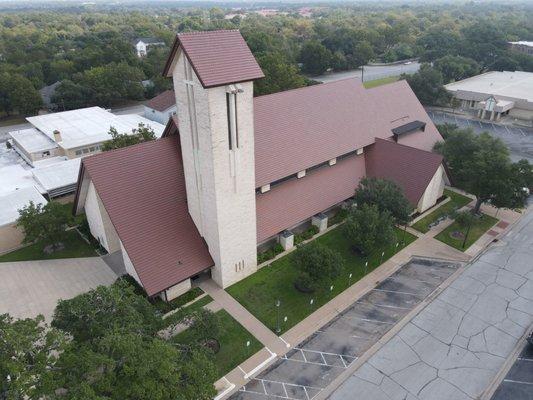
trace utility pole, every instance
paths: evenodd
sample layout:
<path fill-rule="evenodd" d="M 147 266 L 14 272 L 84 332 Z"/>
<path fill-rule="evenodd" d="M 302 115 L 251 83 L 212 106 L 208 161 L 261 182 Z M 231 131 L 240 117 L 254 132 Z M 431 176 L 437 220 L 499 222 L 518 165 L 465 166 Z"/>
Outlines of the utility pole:
<path fill-rule="evenodd" d="M 361 78 L 363 84 L 364 82 L 364 65 L 362 65 L 361 70 L 362 68 L 362 73 Z"/>

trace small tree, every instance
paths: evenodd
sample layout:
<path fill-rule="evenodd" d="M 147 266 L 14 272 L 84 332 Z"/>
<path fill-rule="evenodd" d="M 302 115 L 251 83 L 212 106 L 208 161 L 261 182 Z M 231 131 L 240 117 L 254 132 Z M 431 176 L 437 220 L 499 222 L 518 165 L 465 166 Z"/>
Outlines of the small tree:
<path fill-rule="evenodd" d="M 42 243 L 46 246 L 51 246 L 52 250 L 57 249 L 66 234 L 65 229 L 72 220 L 72 215 L 62 205 L 54 201 L 50 201 L 46 205 L 31 203 L 19 210 L 19 217 L 16 224 L 24 230 L 24 238 L 23 243 L 27 244 L 37 242 Z"/>
<path fill-rule="evenodd" d="M 47 392 L 48 377 L 56 364 L 58 355 L 64 348 L 66 341 L 65 334 L 55 329 L 49 329 L 44 323 L 44 319 L 41 315 L 33 319 L 15 320 L 7 314 L 2 314 L 0 318 L 0 399 L 37 399 L 42 398 L 43 393 Z"/>
<path fill-rule="evenodd" d="M 344 261 L 342 257 L 339 253 L 319 244 L 312 242 L 297 249 L 294 255 L 295 263 L 300 272 L 295 285 L 301 289 L 311 291 L 322 289 L 330 285 L 332 280 L 339 276 L 343 266 Z"/>
<path fill-rule="evenodd" d="M 376 205 L 365 204 L 351 210 L 343 228 L 347 237 L 351 240 L 355 248 L 365 255 L 369 255 L 378 248 L 380 248 L 393 242 L 395 237 L 393 226 L 394 220 L 390 213 L 387 211 L 380 212 Z"/>
<path fill-rule="evenodd" d="M 360 182 L 358 187 L 355 192 L 354 199 L 359 207 L 365 204 L 372 205 L 376 205 L 380 212 L 388 211 L 394 219 L 397 224 L 405 224 L 409 221 L 410 215 L 412 211 L 412 207 L 407 199 L 404 195 L 402 189 L 395 183 L 389 180 L 373 178 L 363 178 Z"/>
<path fill-rule="evenodd" d="M 105 142 L 102 147 L 102 151 L 107 151 L 111 150 L 130 146 L 136 144 L 148 141 L 151 141 L 156 139 L 155 133 L 150 126 L 146 126 L 142 123 L 139 123 L 138 128 L 133 130 L 131 134 L 124 133 L 120 133 L 113 127 L 110 128 L 109 133 L 111 139 Z"/>

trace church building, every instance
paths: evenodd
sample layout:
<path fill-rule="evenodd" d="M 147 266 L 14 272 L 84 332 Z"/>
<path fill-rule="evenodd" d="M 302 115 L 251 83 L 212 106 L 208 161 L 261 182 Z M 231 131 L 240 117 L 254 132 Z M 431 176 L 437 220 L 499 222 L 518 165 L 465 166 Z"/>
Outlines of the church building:
<path fill-rule="evenodd" d="M 402 81 L 366 90 L 357 79 L 349 79 L 256 97 L 252 96 L 254 81 L 263 77 L 263 73 L 238 30 L 178 33 L 163 74 L 173 79 L 177 110 L 160 139 L 84 158 L 81 163 L 75 205 L 75 213 L 85 212 L 93 235 L 109 253 L 121 252 L 126 271 L 137 280 L 149 296 L 158 296 L 168 301 L 188 290 L 194 278 L 207 273 L 222 287 L 226 287 L 257 271 L 257 248 L 267 242 L 280 241 L 287 249 L 292 243 L 292 229 L 311 221 L 321 229 L 327 228 L 327 212 L 351 198 L 361 178 L 370 176 L 389 179 L 397 183 L 418 213 L 427 210 L 441 197 L 447 178 L 440 155 L 431 152 L 433 145 L 442 138 L 407 83 Z"/>

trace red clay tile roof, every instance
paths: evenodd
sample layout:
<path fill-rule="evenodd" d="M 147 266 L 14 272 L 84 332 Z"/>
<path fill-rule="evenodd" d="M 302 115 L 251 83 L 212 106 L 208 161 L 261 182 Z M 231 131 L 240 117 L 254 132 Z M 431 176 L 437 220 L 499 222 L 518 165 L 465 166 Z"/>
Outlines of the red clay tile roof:
<path fill-rule="evenodd" d="M 400 186 L 403 190 L 405 195 L 412 205 L 416 206 L 424 193 L 429 183 L 443 160 L 442 156 L 438 154 L 396 143 L 393 141 L 376 138 L 375 144 L 369 147 L 365 154 L 367 176 L 391 180 Z"/>
<path fill-rule="evenodd" d="M 178 136 L 173 136 L 141 144 L 84 158 L 82 164 L 92 181 L 148 295 L 154 295 L 171 286 L 212 266 L 214 263 L 205 244 L 188 212 L 182 161 Z"/>
<path fill-rule="evenodd" d="M 410 145 L 430 150 L 435 142 L 442 139 L 436 128 L 407 83 L 402 81 L 372 89 L 365 89 L 358 79 L 347 79 L 254 98 L 256 186 L 259 187 L 373 143 L 375 137 L 388 138 L 392 136 L 391 129 L 414 120 L 426 122 L 426 131 L 415 135 L 406 134 L 399 142 L 411 142 L 416 135 L 416 142 Z"/>
<path fill-rule="evenodd" d="M 164 69 L 164 75 L 169 76 L 171 65 L 178 48 L 182 48 L 204 88 L 212 87 L 253 80 L 264 77 L 263 73 L 243 38 L 238 30 L 221 30 L 217 31 L 190 32 L 178 34 Z"/>
<path fill-rule="evenodd" d="M 161 136 L 162 138 L 170 136 L 177 136 L 179 133 L 178 124 L 179 124 L 177 115 L 172 115 L 169 119 L 165 127 Z"/>
<path fill-rule="evenodd" d="M 146 106 L 157 111 L 164 111 L 175 105 L 176 101 L 175 97 L 174 90 L 166 90 L 150 100 L 146 104 Z"/>
<path fill-rule="evenodd" d="M 365 161 L 363 155 L 353 155 L 340 160 L 334 166 L 327 166 L 308 172 L 304 178 L 289 180 L 273 187 L 268 192 L 256 195 L 257 225 L 257 241 L 261 242 L 276 234 L 297 224 L 304 220 L 353 196 L 360 179 L 365 176 Z"/>

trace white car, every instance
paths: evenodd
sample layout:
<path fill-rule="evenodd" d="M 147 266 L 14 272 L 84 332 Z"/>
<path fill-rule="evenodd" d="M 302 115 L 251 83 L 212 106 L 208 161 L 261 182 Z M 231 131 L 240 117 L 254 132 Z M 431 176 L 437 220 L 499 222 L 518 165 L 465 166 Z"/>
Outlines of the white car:
<path fill-rule="evenodd" d="M 408 65 L 412 64 L 412 61 L 408 61 L 404 62 L 404 65 Z"/>

